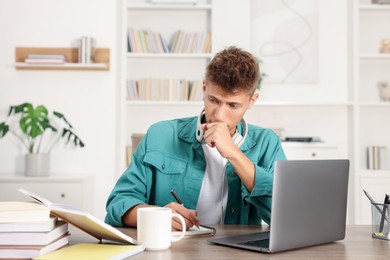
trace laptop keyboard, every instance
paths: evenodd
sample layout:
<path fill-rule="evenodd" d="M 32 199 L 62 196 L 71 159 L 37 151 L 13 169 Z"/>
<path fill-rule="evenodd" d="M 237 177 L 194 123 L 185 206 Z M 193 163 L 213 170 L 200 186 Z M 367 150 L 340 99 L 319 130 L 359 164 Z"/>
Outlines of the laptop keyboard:
<path fill-rule="evenodd" d="M 264 248 L 268 248 L 269 246 L 269 239 L 261 239 L 259 240 L 255 240 L 251 241 L 243 242 L 238 243 L 238 244 L 250 246 Z"/>

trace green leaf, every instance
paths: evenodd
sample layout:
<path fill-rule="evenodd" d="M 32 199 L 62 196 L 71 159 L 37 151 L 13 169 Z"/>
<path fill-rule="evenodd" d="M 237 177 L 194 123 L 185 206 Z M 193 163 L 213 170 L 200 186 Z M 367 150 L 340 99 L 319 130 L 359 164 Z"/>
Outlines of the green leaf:
<path fill-rule="evenodd" d="M 50 128 L 50 126 L 48 116 L 48 111 L 44 106 L 40 105 L 35 108 L 37 109 L 34 109 L 32 105 L 26 103 L 23 107 L 23 115 L 19 122 L 22 131 L 26 134 L 33 138 L 33 139 L 42 134 L 45 130 L 45 129 Z"/>
<path fill-rule="evenodd" d="M 54 111 L 53 110 L 53 114 L 60 119 L 61 119 L 70 127 L 68 128 L 73 128 L 72 126 L 62 113 L 61 113 Z"/>
<path fill-rule="evenodd" d="M 5 122 L 1 122 L 3 123 L 0 123 L 0 138 L 4 137 L 8 132 L 9 131 L 9 127 Z"/>
<path fill-rule="evenodd" d="M 76 147 L 78 146 L 82 147 L 86 146 L 85 145 L 82 141 L 74 132 L 69 129 L 63 129 L 62 137 L 66 138 L 67 135 L 67 143 L 69 143 L 72 139 L 73 137 L 73 142 Z"/>

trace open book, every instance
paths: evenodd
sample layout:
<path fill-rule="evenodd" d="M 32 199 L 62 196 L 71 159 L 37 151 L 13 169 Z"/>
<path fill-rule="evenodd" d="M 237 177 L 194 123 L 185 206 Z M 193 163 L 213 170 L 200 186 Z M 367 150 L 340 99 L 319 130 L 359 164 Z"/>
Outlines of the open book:
<path fill-rule="evenodd" d="M 127 244 L 137 244 L 136 240 L 128 236 L 111 226 L 105 223 L 99 219 L 86 212 L 73 208 L 69 205 L 52 203 L 45 198 L 24 189 L 19 189 L 20 192 L 31 198 L 37 202 L 48 207 L 53 215 L 54 215 L 73 225 L 94 237 L 99 240 L 103 240 L 103 239 L 122 243 Z"/>

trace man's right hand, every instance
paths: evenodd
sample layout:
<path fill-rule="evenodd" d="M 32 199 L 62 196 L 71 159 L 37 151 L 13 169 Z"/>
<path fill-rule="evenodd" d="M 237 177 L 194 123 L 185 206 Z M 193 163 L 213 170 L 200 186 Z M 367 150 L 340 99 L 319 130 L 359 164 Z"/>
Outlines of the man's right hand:
<path fill-rule="evenodd" d="M 171 208 L 173 212 L 177 213 L 183 216 L 184 219 L 186 224 L 187 230 L 192 227 L 195 226 L 199 228 L 200 222 L 198 218 L 196 216 L 196 211 L 185 208 L 183 205 L 173 202 L 172 202 L 168 204 L 163 207 Z M 180 221 L 173 217 L 172 222 L 172 229 L 175 230 L 182 230 L 182 226 L 180 222 Z"/>
<path fill-rule="evenodd" d="M 173 202 L 170 203 L 164 206 L 172 209 L 172 212 L 175 212 L 183 216 L 184 219 L 186 224 L 187 229 L 188 229 L 194 226 L 199 227 L 200 223 L 199 219 L 196 216 L 196 211 L 194 210 L 190 210 L 186 208 L 183 205 Z M 149 207 L 156 207 L 158 206 L 144 204 L 140 204 L 136 206 L 127 211 L 122 218 L 123 223 L 128 226 L 135 227 L 137 226 L 137 210 L 138 208 Z M 182 226 L 180 222 L 176 218 L 172 218 L 172 229 L 175 230 L 182 230 Z"/>

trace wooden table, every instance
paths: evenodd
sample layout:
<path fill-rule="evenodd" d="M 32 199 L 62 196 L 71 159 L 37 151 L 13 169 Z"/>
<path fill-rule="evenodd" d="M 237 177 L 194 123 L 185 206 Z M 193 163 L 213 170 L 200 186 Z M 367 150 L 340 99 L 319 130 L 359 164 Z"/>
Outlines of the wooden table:
<path fill-rule="evenodd" d="M 188 237 L 184 238 L 180 241 L 173 243 L 170 249 L 159 251 L 147 251 L 131 257 L 132 260 L 144 259 L 149 260 L 179 260 L 181 259 L 192 260 L 236 259 L 240 260 L 251 259 L 287 259 L 291 260 L 306 259 L 326 259 L 330 260 L 339 259 L 363 260 L 380 259 L 390 259 L 390 241 L 373 238 L 371 236 L 371 226 L 359 225 L 351 225 L 347 227 L 346 239 L 332 243 L 270 254 L 231 248 L 212 244 L 207 241 L 211 236 Z M 267 226 L 263 227 L 255 226 L 228 225 L 220 226 L 216 225 L 217 231 L 216 237 L 235 235 L 268 230 Z M 70 238 L 72 244 L 83 242 L 96 242 L 98 241 L 86 234 L 72 228 L 71 231 L 72 234 Z M 121 231 L 136 239 L 136 229 L 130 228 L 122 228 Z"/>

